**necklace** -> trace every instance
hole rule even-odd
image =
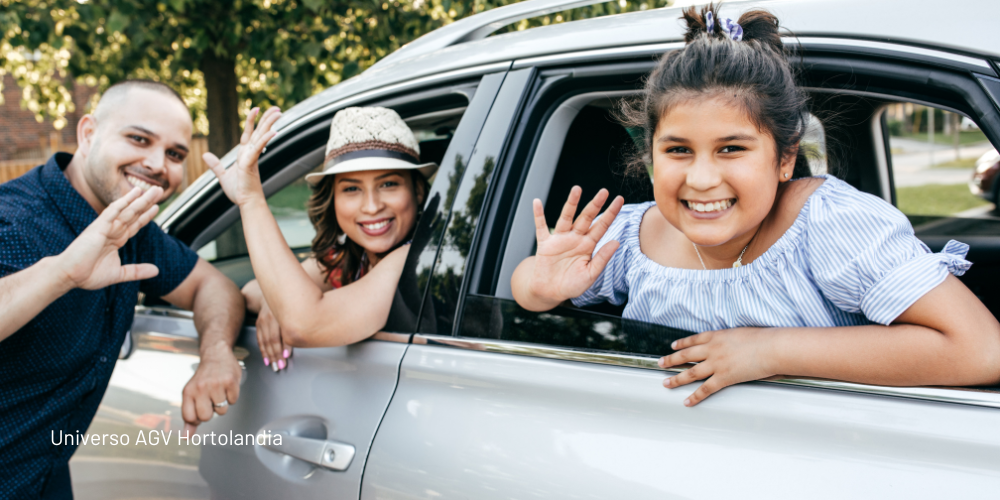
[[[743,250],[737,260],[733,263],[732,267],[735,268],[742,266],[742,257],[749,245],[749,242]],[[701,256],[696,244],[692,243],[696,251],[696,253],[704,269],[704,270],[708,270]]]
[[[737,268],[742,266],[742,258],[744,254],[760,230],[759,226],[754,235],[748,243],[741,252],[737,260],[733,263],[732,267]],[[697,245],[692,242],[694,248],[701,264],[702,264],[704,270],[708,270],[702,258],[698,249]]]

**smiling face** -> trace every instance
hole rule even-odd
[[[654,134],[652,151],[654,196],[662,216],[696,245],[709,247],[729,244],[742,250],[771,209],[780,183],[790,177],[794,164],[794,155],[779,166],[775,143],[770,134],[757,129],[742,109],[730,101],[717,98],[690,98],[677,103],[661,117]]]
[[[406,240],[416,220],[418,207],[422,201],[422,194],[415,191],[414,183],[410,176],[420,174],[411,170],[375,170],[337,174],[334,178],[334,207],[338,225],[349,238],[370,253],[370,258],[388,252]]]
[[[122,90],[121,95],[108,98],[108,102],[102,101],[94,115],[86,115],[78,127],[79,147],[75,156],[84,162],[81,171],[86,186],[80,186],[81,194],[99,211],[135,187],[145,190],[157,185],[164,190],[161,202],[173,194],[182,182],[184,161],[190,149],[192,123],[187,108],[174,96],[164,92],[137,87]]]

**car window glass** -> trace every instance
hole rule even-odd
[[[888,137],[896,205],[910,220],[918,236],[991,236],[1000,234],[1000,219],[996,216],[995,203],[1000,183],[996,181],[1000,161],[995,150],[976,123],[959,114],[936,108],[907,102],[888,104],[884,115]]]
[[[315,234],[315,230],[309,220],[306,210],[306,201],[312,192],[303,178],[295,181],[267,198],[268,205],[277,222],[282,234],[290,248],[298,250],[308,249]],[[214,240],[197,250],[198,255],[209,262],[248,255],[241,220],[237,220]]]
[[[554,226],[569,191],[575,185],[581,186],[584,198],[589,199],[601,188],[607,188],[613,196],[621,194],[629,204],[652,200],[652,185],[648,174],[643,170],[630,174],[626,172],[629,158],[643,132],[628,129],[616,118],[621,99],[635,95],[632,91],[582,93],[564,100],[551,115],[549,121],[538,126],[535,151],[524,184],[519,204],[530,203],[530,197],[542,198],[546,221],[550,228]],[[583,308],[567,306],[540,313],[528,311],[517,305],[509,293],[509,273],[501,269],[496,295],[469,293],[464,299],[459,335],[464,336],[533,343],[573,348],[658,356],[671,353],[670,342],[692,333],[649,323],[623,319],[621,313],[624,307],[605,304]],[[510,232],[520,231],[528,235],[523,238],[508,237],[504,260],[519,261],[534,252],[534,218],[527,217],[525,222],[514,221]],[[822,127],[812,133],[813,140],[822,143]],[[545,146],[556,151],[544,151]],[[530,141],[530,136],[519,140]]]

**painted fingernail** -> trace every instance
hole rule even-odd
[[[265,357],[264,356],[263,361],[265,366],[267,366],[271,363],[270,362],[269,358]]]
[[[671,344],[671,348],[675,350],[676,350],[677,346],[677,341],[673,341]]]
[[[691,406],[691,400],[689,398],[684,400],[684,405],[687,406]]]
[[[284,360],[280,360],[279,359],[278,364],[279,369],[284,369],[285,367],[285,362]]]
[[[283,352],[283,357],[287,359],[290,355],[290,351],[287,349],[286,348]]]
[[[277,363],[272,363],[271,365],[272,369],[274,372],[278,372],[279,368]]]

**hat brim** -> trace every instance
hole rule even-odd
[[[313,186],[326,176],[342,173],[377,170],[418,170],[424,177],[429,179],[436,171],[438,167],[436,163],[415,164],[394,158],[378,157],[368,157],[366,158],[358,158],[338,163],[327,167],[321,172],[308,174],[305,178],[306,182]]]

